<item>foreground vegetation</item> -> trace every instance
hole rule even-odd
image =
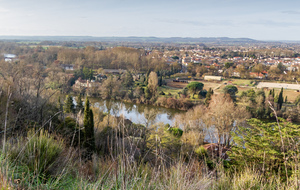
[[[134,148],[136,144],[127,138],[116,137],[111,153],[106,155],[95,153],[91,159],[85,160],[78,149],[66,146],[61,139],[42,130],[36,133],[31,132],[27,135],[27,139],[18,140],[18,143],[10,144],[0,157],[1,167],[0,173],[1,177],[1,188],[6,189],[15,189],[19,188],[32,189],[299,189],[299,144],[290,144],[289,141],[300,140],[289,135],[299,135],[299,130],[297,126],[282,126],[285,122],[281,123],[283,144],[277,133],[278,128],[272,132],[268,128],[277,124],[267,125],[253,120],[252,125],[256,127],[252,132],[263,126],[269,131],[260,141],[256,141],[255,133],[253,138],[247,137],[247,148],[244,153],[240,154],[241,149],[237,145],[229,155],[230,161],[223,160],[207,152],[202,148],[194,150],[187,155],[185,150],[186,144],[180,143],[176,157],[167,151],[174,151],[176,145],[168,138],[174,138],[170,134],[160,135],[160,139],[150,146],[145,154],[136,156],[138,150]],[[286,131],[285,127],[294,127],[292,132]],[[126,129],[119,125],[121,131]],[[289,152],[283,152],[282,147]]]

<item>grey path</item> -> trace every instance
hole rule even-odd
[[[300,90],[300,86],[299,84],[295,84],[281,83],[276,83],[264,82],[260,82],[257,86],[257,88],[262,88],[266,87],[271,88],[280,88],[289,89]]]

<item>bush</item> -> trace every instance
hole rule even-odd
[[[207,151],[203,146],[199,146],[197,149],[196,148],[194,152],[197,153],[195,154],[199,156],[199,158],[203,158],[207,156]]]
[[[203,97],[204,99],[206,97],[207,91],[208,90],[203,89],[205,90],[201,90],[198,95],[199,96]]]
[[[81,145],[83,142],[84,138],[83,134],[85,133],[81,130],[80,131],[78,124],[76,124],[76,120],[70,117],[66,117],[64,122],[63,122],[58,126],[57,131],[64,139],[65,144],[74,146],[78,146],[79,144],[79,133],[80,135]]]
[[[11,149],[10,156],[11,160],[16,160],[25,165],[31,173],[32,172],[36,177],[41,177],[45,175],[49,175],[51,170],[55,168],[54,165],[63,151],[64,147],[64,144],[62,140],[55,140],[53,136],[52,136],[46,131],[40,131],[35,137],[34,131],[30,131],[28,134],[29,141],[27,141],[24,147],[19,144],[13,149]]]
[[[232,133],[234,143],[231,150],[228,154],[234,165],[242,167],[246,165],[254,164],[258,172],[264,172],[265,176],[272,175],[275,173],[281,175],[282,179],[286,179],[297,172],[293,166],[299,161],[299,137],[300,135],[299,126],[285,121],[284,119],[279,118],[279,122],[266,122],[256,119],[249,120],[248,124],[252,127],[246,128],[239,126],[237,130]]]
[[[169,132],[176,137],[180,138],[183,134],[183,130],[182,130],[179,128],[172,127],[168,129]]]

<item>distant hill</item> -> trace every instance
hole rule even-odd
[[[239,38],[217,37],[208,37],[192,38],[186,37],[188,38],[178,37],[163,38],[155,37],[103,37],[81,36],[0,36],[0,40],[19,41],[90,41],[113,42],[139,42],[162,43],[258,43],[263,41],[258,41],[253,39],[247,38]]]

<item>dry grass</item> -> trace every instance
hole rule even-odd
[[[295,101],[297,96],[300,95],[300,92],[295,91],[297,90],[284,89],[283,92],[284,101],[285,99],[286,95],[289,102],[293,102]],[[279,93],[281,89],[275,89],[275,94],[279,94]],[[265,90],[266,95],[270,94],[269,93],[269,90]]]
[[[0,189],[3,190],[9,190],[13,189],[9,183],[9,180],[6,178],[8,177],[5,171],[5,168],[1,167],[0,170]],[[4,172],[3,170],[4,168]]]

